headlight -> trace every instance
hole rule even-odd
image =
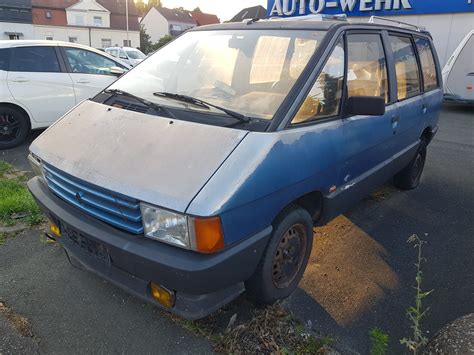
[[[221,222],[219,217],[204,218],[192,217],[169,211],[142,202],[140,205],[144,229],[144,233],[146,237],[187,249],[194,250],[203,253],[212,253],[220,250],[224,248],[224,240]]]
[[[163,242],[186,248],[191,248],[189,234],[188,219],[186,216],[171,212],[143,203],[141,203],[141,210],[145,235],[149,238],[159,240]]]
[[[31,152],[28,156],[28,160],[30,164],[35,175],[45,178],[43,164],[40,158],[36,156],[32,153]]]

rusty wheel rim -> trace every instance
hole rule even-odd
[[[281,238],[273,259],[272,270],[272,279],[275,287],[281,289],[288,287],[295,279],[302,266],[307,245],[306,241],[307,239],[305,226],[301,224],[295,224],[286,231]]]

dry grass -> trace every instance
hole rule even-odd
[[[24,317],[15,312],[14,310],[7,306],[4,302],[0,301],[0,314],[3,314],[8,321],[21,336],[26,337],[33,337],[33,334],[31,325],[27,318]]]

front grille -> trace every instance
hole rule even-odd
[[[143,229],[139,201],[107,190],[78,179],[51,166],[45,165],[44,167],[46,180],[50,189],[58,196],[75,207],[88,214],[109,224],[129,232],[136,234],[143,234]]]
[[[149,109],[147,106],[132,103],[120,100],[115,100],[112,105],[112,106],[127,110],[143,113],[147,113]]]

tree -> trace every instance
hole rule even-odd
[[[193,11],[193,12],[197,12],[202,13],[201,9],[199,8],[201,7],[196,7]]]
[[[146,33],[146,31],[143,25],[141,25],[140,28],[140,49],[143,53],[148,54],[152,52],[154,49],[152,41],[151,43],[150,35]]]
[[[173,40],[174,40],[174,37],[170,35],[166,35],[162,37],[157,43],[153,45],[154,49],[155,50],[156,50],[162,47]]]
[[[162,7],[161,0],[150,0],[146,3],[142,0],[135,0],[135,4],[139,17],[144,17],[151,8],[154,7],[160,8]]]

